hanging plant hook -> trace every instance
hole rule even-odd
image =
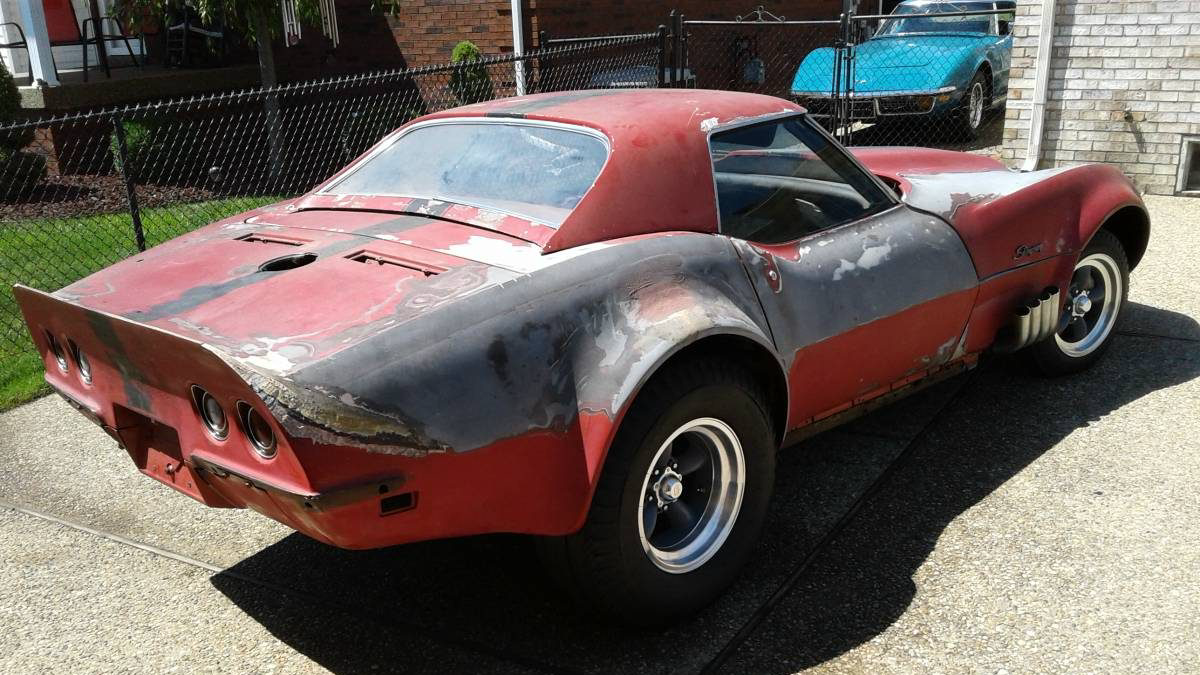
[[[781,22],[785,21],[785,17],[781,15],[776,15],[765,9],[763,5],[759,5],[751,12],[745,15],[740,15],[735,17],[735,21],[742,22],[747,20],[753,16],[752,22],[769,22],[767,21]]]

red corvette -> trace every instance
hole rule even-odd
[[[213,507],[249,507],[324,542],[352,549],[490,532],[539,534],[546,557],[561,578],[599,608],[636,622],[662,621],[708,603],[731,581],[753,548],[768,507],[777,448],[974,365],[986,350],[1023,351],[1047,375],[1077,371],[1102,356],[1125,303],[1128,276],[1148,245],[1148,215],[1131,183],[1103,164],[1017,174],[984,157],[920,148],[843,149],[793,103],[767,96],[697,90],[602,90],[540,95],[493,101],[429,115],[402,127],[312,193],[201,228],[50,294],[19,286],[15,291],[54,388],[126,450],[141,472]]]

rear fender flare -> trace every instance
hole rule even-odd
[[[673,357],[688,346],[713,336],[733,336],[748,340],[768,351],[779,364],[775,348],[765,329],[765,321],[756,315],[757,301],[748,287],[749,296],[735,301],[718,289],[696,280],[681,283],[664,283],[640,290],[634,303],[622,303],[621,315],[612,319],[593,343],[596,348],[583,350],[576,356],[575,372],[579,417],[590,483],[594,489],[608,451],[623,418],[646,383]]]

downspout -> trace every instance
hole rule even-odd
[[[520,58],[524,53],[524,33],[523,0],[510,0],[513,38],[513,51],[514,57],[518,57],[514,62],[516,96],[524,96],[526,92],[525,65],[524,60]]]
[[[1056,0],[1042,0],[1042,12],[1036,66],[1029,138],[1026,156],[1021,170],[1028,171],[1036,170],[1041,158],[1045,124],[1047,97],[1051,67],[1056,8]]]

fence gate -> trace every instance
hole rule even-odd
[[[794,21],[772,13],[759,6],[752,11],[729,20],[690,20],[675,11],[670,16],[667,76],[666,85],[753,92],[787,97],[798,64],[812,51],[835,44],[841,23],[838,19]]]

